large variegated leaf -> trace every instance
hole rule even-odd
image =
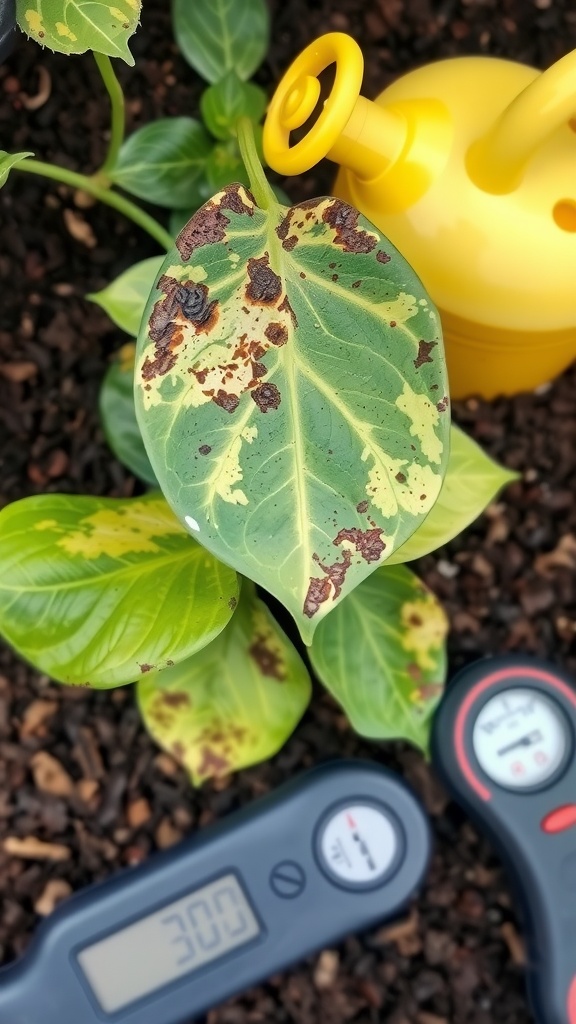
[[[123,59],[132,66],[134,61],[126,43],[138,26],[142,0],[16,0],[17,21],[21,29],[43,46],[65,54],[79,54],[89,50]]]
[[[123,500],[47,495],[17,501],[0,511],[0,633],[29,661],[61,682],[104,688],[125,684],[156,668],[163,668],[188,657],[211,641],[224,628],[236,605],[238,589],[236,574],[220,563],[185,533],[160,494],[154,493],[137,499]]]
[[[434,551],[457,536],[478,517],[503,487],[518,478],[518,474],[501,466],[484,453],[480,447],[459,428],[451,425],[450,452],[446,473],[438,499],[431,511],[417,531],[399,548],[391,555],[390,564],[411,561]]]
[[[343,707],[355,729],[362,735],[377,739],[405,737],[426,751],[432,714],[440,698],[445,680],[446,664],[445,640],[448,627],[447,619],[437,599],[410,570],[402,566],[383,566],[356,588],[318,627],[309,653],[312,664],[318,676]]]
[[[257,598],[253,584],[244,580],[239,606],[228,626],[208,647],[179,665],[160,673],[144,676],[138,685],[138,699],[145,723],[153,738],[186,766],[195,784],[215,776],[253,764],[275,754],[293,730],[308,704],[311,688],[308,672],[300,657],[263,602]]]
[[[307,644],[320,620],[415,531],[438,496],[446,463],[449,422],[446,374],[438,315],[410,266],[375,227],[342,201],[326,197],[287,209],[274,203],[264,212],[241,185],[226,187],[194,215],[167,257],[142,322],[136,361],[136,407],[141,430],[155,474],[169,503],[199,541],[224,560],[277,596],[293,614]]]

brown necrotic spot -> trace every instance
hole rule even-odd
[[[328,577],[312,578],[311,576],[305,599],[303,609],[304,613],[308,618],[312,618],[318,611],[321,605],[329,598],[331,589],[330,579]]]
[[[208,302],[208,290],[205,285],[199,285],[192,281],[181,283],[164,274],[159,281],[157,287],[165,293],[164,298],[155,303],[149,322],[149,335],[155,346],[152,360],[148,355],[142,367],[142,379],[147,382],[170,371],[177,362],[177,349],[184,339],[182,325],[177,319],[182,316],[194,325],[197,334],[211,331],[218,317],[218,301]]]
[[[282,302],[278,307],[278,311],[283,312],[289,313],[294,328],[298,327],[298,321],[293,309],[288,298],[287,293]]]
[[[221,776],[226,774],[231,769],[231,762],[225,757],[214,749],[204,744],[201,748],[201,757],[198,766],[198,774],[202,777]]]
[[[196,327],[196,333],[207,333],[214,327],[218,317],[218,300],[208,301],[208,289],[206,285],[189,281],[181,284],[177,289],[174,297],[179,306],[182,316]]]
[[[437,343],[436,341],[428,342],[424,340],[420,340],[416,359],[413,362],[416,369],[417,369],[424,364],[433,362],[430,354]]]
[[[417,664],[412,662],[407,665],[407,672],[415,682],[419,682],[421,679],[423,674],[421,668]]]
[[[219,202],[220,208],[229,209],[238,215],[246,215],[253,216],[255,203],[254,198],[250,192],[244,189],[237,183],[233,183],[223,190],[224,193]],[[241,194],[241,190],[246,194],[249,200],[253,205],[246,204]]]
[[[274,345],[278,347],[283,346],[288,341],[288,331],[286,326],[282,323],[272,322],[267,327],[264,332],[266,338]]]
[[[360,279],[352,283],[352,288],[356,289],[360,287],[362,283]]]
[[[150,664],[146,663],[140,663],[139,666],[141,673],[145,674],[146,673],[154,669],[154,666]]]
[[[263,637],[258,635],[247,651],[257,665],[262,675],[275,679],[281,682],[286,679],[286,671],[283,663],[277,652],[269,647]]]
[[[190,704],[190,697],[184,692],[166,692],[162,694],[161,699],[162,703],[171,708],[176,708],[186,706]]]
[[[389,255],[382,250],[379,250],[376,256],[377,260],[381,263],[384,264],[388,263],[391,259],[390,255]]]
[[[277,234],[282,243],[283,248],[287,251],[292,251],[298,241],[298,236],[295,234],[289,236],[288,233],[291,226],[291,221],[292,211],[289,212],[276,229]]]
[[[444,396],[442,400],[439,401],[436,405],[436,407],[439,412],[443,412],[447,409],[449,404],[449,400],[448,396]]]
[[[281,400],[280,392],[275,384],[268,382],[260,385],[251,392],[252,397],[261,412],[265,413],[270,410],[275,410],[279,407]]]
[[[311,619],[317,612],[322,604],[329,598],[333,588],[333,601],[340,596],[345,580],[346,574],[351,563],[351,553],[347,550],[343,550],[343,562],[336,562],[330,565],[323,564],[317,554],[313,554],[313,559],[325,575],[319,578],[310,578],[309,585],[303,607],[304,614]]]
[[[212,396],[212,401],[217,405],[229,413],[233,413],[238,406],[239,402],[238,396],[228,393],[221,389],[220,388],[215,396]]]
[[[369,504],[367,500],[364,500],[357,504],[356,509],[358,513],[363,514],[367,511]]]
[[[379,561],[384,551],[386,546],[381,537],[382,531],[377,528],[363,531],[358,528],[341,529],[337,536],[333,542],[336,546],[341,544],[346,541],[353,544],[356,550],[366,562],[370,563],[375,561]]]
[[[206,456],[211,453],[212,447],[206,444],[204,444],[200,446],[198,450],[201,455]]]
[[[269,267],[269,256],[266,252],[261,258],[249,258],[247,268],[250,281],[245,290],[246,297],[252,304],[265,305],[274,305],[280,297],[282,291],[281,278]]]
[[[222,241],[226,235],[226,230],[230,222],[228,218],[214,202],[210,201],[203,206],[191,219],[176,238],[176,246],[182,258],[185,262],[189,260],[193,252],[202,246]]]
[[[339,278],[339,276],[336,272],[331,275],[331,279],[333,282],[337,282]]]
[[[335,243],[348,252],[359,253],[369,253],[375,248],[377,239],[364,230],[358,228],[358,220],[359,214],[357,210],[340,200],[333,200],[325,209],[321,218],[335,231],[336,235]]]
[[[402,484],[406,482],[406,477],[403,473],[399,472],[395,475],[395,478],[398,483],[402,483]]]
[[[232,596],[229,600],[228,603],[228,607],[233,611],[236,609],[238,602],[236,597]]]

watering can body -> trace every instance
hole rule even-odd
[[[576,51],[545,74],[522,64],[488,57],[451,58],[410,72],[389,86],[374,103],[359,97],[335,138],[324,154],[341,163],[333,192],[355,207],[380,228],[416,270],[441,313],[452,397],[480,394],[486,398],[533,389],[565,369],[576,356],[576,120]],[[278,158],[280,135],[265,131],[265,153],[272,167],[281,168]],[[343,43],[341,62],[351,52]]]

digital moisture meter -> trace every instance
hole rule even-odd
[[[187,841],[110,880],[84,890],[60,906],[39,929],[27,953],[17,964],[0,971],[0,1024],[175,1024],[186,1021],[312,952],[397,914],[419,887],[429,861],[430,841],[426,817],[405,783],[383,768],[365,763],[334,762],[315,769]]]
[[[477,662],[459,674],[449,688],[436,715],[432,745],[434,762],[445,784],[477,824],[492,839],[518,888],[525,913],[529,945],[529,990],[536,1017],[543,1024],[576,1024],[576,759],[575,755],[576,689],[573,682],[557,668],[535,660],[508,657]]]

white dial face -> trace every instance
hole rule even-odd
[[[322,834],[320,844],[321,855],[330,871],[347,884],[363,886],[372,882],[377,883],[388,870],[397,853],[398,843],[395,829],[383,811],[369,805],[355,804],[340,809],[327,821]]]
[[[558,705],[538,691],[526,688],[504,690],[487,702],[478,715],[473,730],[473,745],[475,754],[483,770],[495,782],[507,788],[520,789],[542,785],[553,776],[563,761],[569,740],[565,719]]]

